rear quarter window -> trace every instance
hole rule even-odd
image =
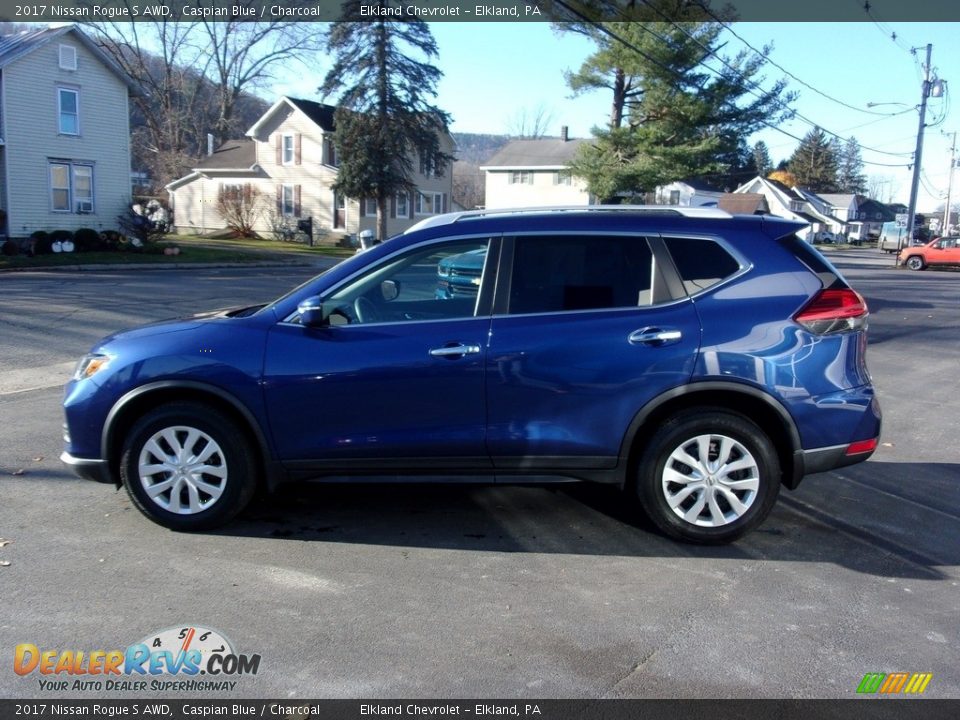
[[[698,293],[737,273],[740,269],[740,263],[724,248],[718,242],[707,239],[678,238],[664,238],[687,294],[692,295]]]

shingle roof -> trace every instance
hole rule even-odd
[[[334,117],[335,107],[312,101],[287,96],[287,99],[311,119],[316,124],[325,131],[332,131],[334,128]]]
[[[498,168],[565,167],[570,163],[579,148],[589,141],[584,139],[579,139],[564,141],[560,139],[536,139],[534,140],[514,140],[505,145],[486,162],[482,164],[481,168]]]
[[[793,199],[807,201],[806,197],[792,188],[777,180],[769,178],[763,178],[764,181],[771,184],[779,190],[785,193]]]
[[[197,163],[196,168],[208,170],[249,169],[256,163],[256,152],[255,141],[251,139],[238,139],[225,141],[213,154],[205,157]]]
[[[818,194],[819,197],[832,207],[847,208],[850,206],[856,196],[855,194]]]
[[[720,197],[718,201],[718,208],[726,211],[732,214],[757,214],[770,212],[766,197],[761,193],[729,193]]]

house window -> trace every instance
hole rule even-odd
[[[76,71],[77,67],[77,61],[76,48],[69,45],[59,45],[59,65],[60,69],[71,71]]]
[[[290,165],[294,163],[295,156],[294,153],[294,139],[293,135],[283,135],[282,142],[282,163],[285,165]]]
[[[669,205],[676,206],[680,204],[680,190],[671,190],[669,193]]]
[[[94,212],[93,175],[93,169],[92,165],[75,164],[64,162],[50,163],[49,170],[51,205],[52,211],[63,212],[75,212],[79,214],[86,214]]]
[[[533,185],[533,173],[529,171],[512,171],[509,175],[509,184],[526,184]]]
[[[335,144],[333,140],[326,140],[325,142],[327,149],[327,165],[334,167],[339,167],[339,158],[338,158]]]
[[[58,88],[59,133],[69,135],[79,135],[79,91],[74,89]]]
[[[429,193],[418,192],[416,196],[415,207],[415,214],[419,216],[439,214],[443,212],[444,198],[444,193],[427,192]]]
[[[566,171],[560,171],[554,174],[554,184],[559,185],[570,186],[572,183],[572,178],[570,173]]]
[[[396,218],[409,218],[409,197],[407,193],[400,193],[396,195]]]
[[[363,200],[362,214],[365,216],[377,216],[377,200],[374,198],[367,198]]]
[[[420,173],[428,178],[437,177],[441,175],[439,163],[436,155],[428,152],[420,152]]]
[[[283,216],[293,216],[295,213],[295,191],[293,185],[282,185],[282,195],[281,208]]]

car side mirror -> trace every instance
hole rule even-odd
[[[348,324],[349,319],[341,313],[337,311],[337,307],[329,303],[322,303],[319,297],[311,297],[298,304],[298,312],[303,326],[312,328],[338,326]]]
[[[380,291],[384,301],[391,301],[397,298],[400,293],[400,285],[399,281],[393,280],[384,280],[380,286]]]

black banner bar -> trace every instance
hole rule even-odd
[[[60,0],[54,1],[0,0],[0,20],[23,23],[156,21],[161,20],[195,21],[285,21],[328,22],[340,18],[342,0]],[[630,5],[642,13],[644,0],[474,0],[371,0],[371,20],[413,18],[434,22],[547,22],[561,20],[622,21],[632,19]],[[899,0],[879,0],[838,2],[834,0],[804,0],[798,3],[779,0],[700,0],[706,21],[712,16],[747,22],[847,22],[960,21],[960,4],[955,0],[926,0],[910,3]]]
[[[860,698],[847,700],[409,700],[261,700],[104,700],[74,699],[0,700],[0,719],[84,717],[113,718],[165,718],[173,720],[197,720],[203,718],[271,718],[275,720],[305,720],[309,718],[328,720],[382,720],[386,718],[481,718],[485,720],[520,717],[530,720],[755,720],[953,720],[960,716],[960,700]]]

